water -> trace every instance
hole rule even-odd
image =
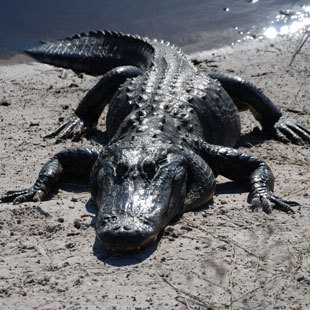
[[[268,0],[155,0],[57,0],[50,1],[34,0],[1,0],[0,7],[0,58],[8,58],[41,40],[51,40],[65,37],[71,34],[93,30],[104,29],[120,31],[126,33],[135,33],[144,36],[154,37],[170,41],[180,46],[187,52],[215,48],[238,41],[246,36],[254,38],[263,33],[265,27],[269,27],[272,21],[276,21],[277,14],[284,18],[277,23],[286,23],[292,16],[278,13],[284,13],[289,11],[303,12],[305,7],[310,5],[310,1]]]

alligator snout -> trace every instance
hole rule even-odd
[[[116,251],[128,251],[137,250],[153,242],[157,239],[158,232],[158,228],[151,226],[151,221],[147,220],[137,221],[135,218],[130,221],[114,216],[109,217],[105,216],[101,219],[99,218],[96,226],[97,236],[102,243],[106,249]]]

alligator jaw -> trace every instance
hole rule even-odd
[[[118,248],[114,246],[111,248],[106,247],[107,250],[117,252],[127,252],[138,251],[143,248],[155,242],[157,238],[158,234],[151,236],[143,242],[137,246],[133,246],[131,247],[129,246],[125,248],[122,247]]]
[[[124,236],[123,237],[119,235],[114,238],[109,238],[108,234],[107,233],[103,236],[101,237],[99,233],[97,231],[97,236],[106,249],[106,250],[116,252],[129,252],[139,250],[155,242],[158,236],[158,233],[154,233],[154,234],[149,236],[145,239],[144,240],[133,236],[131,243],[128,239],[128,235]]]

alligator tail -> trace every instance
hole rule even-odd
[[[126,35],[117,32],[103,31],[96,31],[98,32],[81,33],[65,39],[52,42],[45,42],[38,46],[29,49],[25,51],[30,56],[41,62],[64,68],[69,68],[76,72],[83,72],[92,75],[101,75],[118,66],[130,65],[138,67],[143,71],[147,70],[152,64],[154,53],[154,47],[145,39],[143,39],[138,36]]]

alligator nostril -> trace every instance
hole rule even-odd
[[[149,221],[147,220],[143,220],[143,224],[148,225],[149,223]]]
[[[126,223],[123,227],[123,229],[128,231],[132,228],[131,227],[130,225],[126,225]]]
[[[115,231],[120,229],[121,227],[121,225],[116,225],[112,227],[113,231],[114,229]]]
[[[143,165],[143,170],[147,176],[148,180],[151,181],[154,177],[156,173],[156,168],[154,164],[155,163],[149,162],[145,162]]]

